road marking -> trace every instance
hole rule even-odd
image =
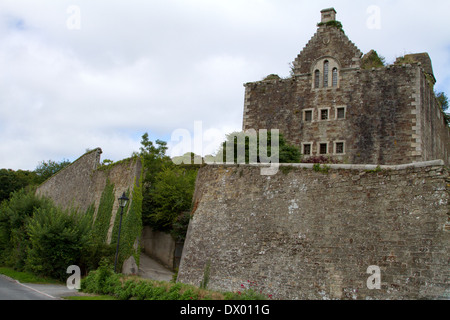
[[[17,280],[15,280],[15,282],[22,286],[34,291],[40,294],[44,295],[55,300],[59,298],[57,298],[46,293],[40,291],[36,289],[21,283]]]

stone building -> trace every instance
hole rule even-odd
[[[385,66],[373,50],[365,55],[348,39],[343,30],[341,23],[336,20],[336,11],[332,8],[321,11],[322,19],[315,34],[293,62],[293,76],[287,79],[282,79],[274,75],[268,77],[264,80],[245,84],[245,98],[243,124],[243,130],[254,129],[278,129],[291,144],[298,146],[305,157],[317,156],[321,155],[334,158],[344,163],[355,164],[402,164],[441,159],[448,165],[450,161],[450,133],[441,108],[435,96],[433,88],[435,81],[431,60],[427,53],[412,54],[398,59],[394,64]]]

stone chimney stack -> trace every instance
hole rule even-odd
[[[334,8],[329,8],[321,11],[321,23],[327,23],[327,22],[336,20],[336,13],[337,13]]]

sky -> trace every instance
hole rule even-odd
[[[102,159],[121,160],[139,150],[142,135],[147,132],[153,142],[159,139],[168,142],[168,155],[175,156],[191,150],[203,155],[215,153],[228,132],[241,131],[244,99],[244,83],[258,81],[270,74],[289,76],[289,65],[316,32],[322,9],[334,7],[348,37],[364,53],[374,49],[390,63],[407,53],[429,52],[437,81],[435,90],[450,95],[450,21],[448,17],[450,0],[421,1],[409,0],[362,1],[338,0],[333,1],[273,0],[70,0],[0,0],[0,168],[33,170],[43,161],[73,161],[89,150],[99,147],[103,149]],[[184,143],[190,138],[193,148],[187,151]]]

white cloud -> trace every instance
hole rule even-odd
[[[168,140],[175,129],[185,128],[193,135],[194,121],[203,121],[203,154],[213,153],[226,133],[241,129],[244,94],[243,82],[258,81],[271,72],[285,77],[289,72],[288,62],[293,61],[315,32],[321,9],[334,6],[349,38],[364,52],[374,49],[390,61],[407,52],[429,52],[437,79],[437,89],[450,94],[450,23],[446,16],[449,8],[448,0],[435,0],[432,6],[422,1],[361,1],[237,0],[191,0],[111,1],[101,0],[53,1],[37,0],[21,1],[3,0],[0,4],[0,133],[0,168],[33,169],[42,160],[76,159],[88,148],[102,147],[104,158],[119,160],[138,150],[141,135],[148,131],[152,137]],[[367,29],[367,8],[372,5],[380,6],[380,29]],[[67,29],[68,9],[71,4],[80,8],[80,30]],[[177,143],[168,141],[171,147]]]

